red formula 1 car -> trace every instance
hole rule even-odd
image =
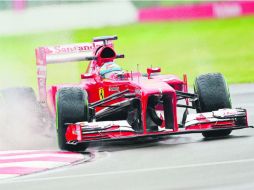
[[[116,53],[113,46],[113,41],[117,39],[117,36],[95,37],[92,43],[86,43],[49,47],[41,47],[36,49],[37,71],[38,76],[39,96],[40,101],[48,104],[51,111],[55,116],[59,147],[64,150],[77,151],[87,149],[89,142],[100,141],[130,140],[149,137],[160,137],[172,135],[192,133],[201,133],[206,138],[224,136],[229,135],[232,130],[246,128],[248,127],[247,114],[245,109],[232,109],[231,104],[230,95],[224,77],[218,73],[202,75],[196,78],[194,86],[194,93],[188,92],[187,85],[187,79],[184,74],[183,81],[174,75],[165,75],[159,74],[161,68],[147,68],[147,73],[143,74],[139,72],[125,72],[121,71],[120,67],[113,67],[115,59],[124,58],[124,55]],[[68,62],[75,61],[90,61],[86,73],[81,75],[81,81],[79,84],[53,85],[46,92],[46,68],[47,64]],[[177,118],[177,108],[185,108],[181,121],[179,122]],[[193,114],[189,114],[189,109],[195,109],[197,113]]]

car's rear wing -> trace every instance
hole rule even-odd
[[[37,73],[38,89],[39,101],[42,102],[46,102],[47,98],[47,88],[46,84],[47,72],[47,64],[63,63],[67,62],[88,61],[92,60],[96,57],[93,56],[96,49],[101,46],[104,45],[104,41],[95,41],[91,43],[82,43],[74,44],[62,45],[42,47],[36,48],[36,57]],[[113,41],[109,41],[108,40],[107,45],[112,46],[113,46]]]

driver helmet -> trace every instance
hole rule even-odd
[[[122,71],[121,67],[117,64],[115,62],[111,61],[112,62],[107,62],[103,64],[103,65],[100,69],[99,74],[104,78],[108,78],[113,74],[121,73]]]

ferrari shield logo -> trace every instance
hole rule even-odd
[[[104,99],[104,89],[103,88],[99,88],[99,95],[100,99]]]

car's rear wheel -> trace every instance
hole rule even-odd
[[[198,100],[196,103],[196,109],[198,113],[205,112],[209,112],[225,108],[232,108],[231,103],[230,94],[225,80],[222,74],[218,73],[209,73],[202,75],[198,76],[195,80],[194,88],[194,92],[198,95]],[[205,138],[216,137],[228,136],[231,132],[233,130],[217,130],[219,131],[215,131],[203,132],[202,134]]]
[[[81,151],[85,150],[88,146],[88,143],[77,144],[75,145],[71,144],[67,144],[66,141],[65,135],[67,127],[64,123],[74,123],[84,121],[88,121],[88,99],[87,92],[82,89],[75,87],[67,87],[60,89],[57,94],[56,119],[56,123],[58,139],[58,144],[60,148],[60,149],[64,150],[73,151]]]

